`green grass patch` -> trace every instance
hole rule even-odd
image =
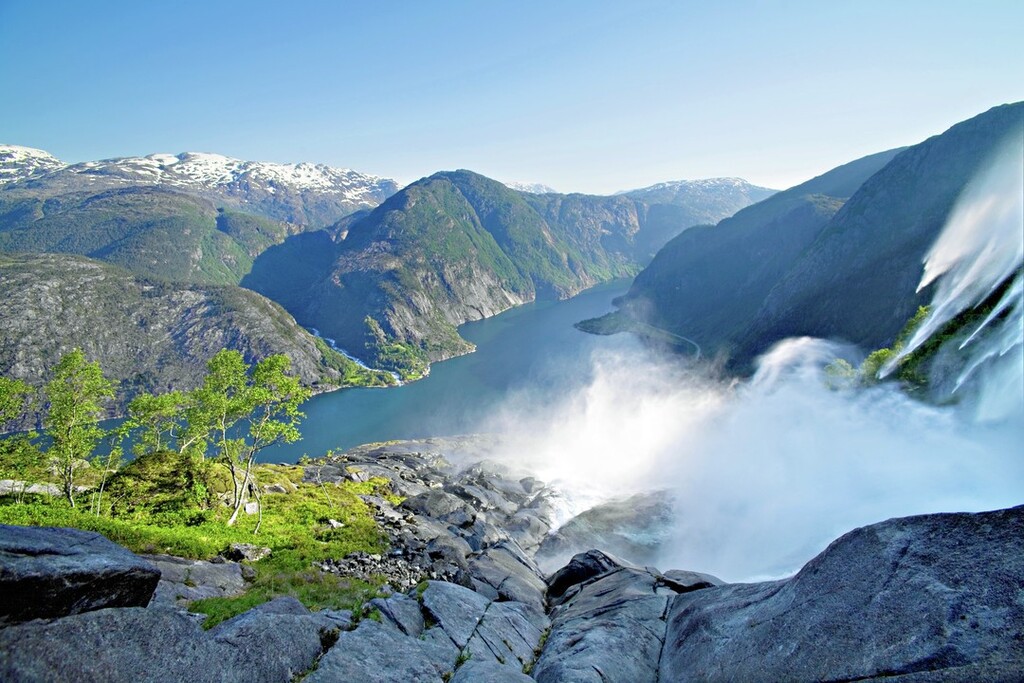
[[[258,534],[253,534],[257,516],[242,516],[235,527],[225,525],[231,511],[223,504],[207,510],[196,509],[157,513],[135,511],[129,519],[91,514],[88,494],[83,494],[78,508],[71,508],[63,498],[27,495],[21,504],[11,496],[0,497],[0,524],[69,527],[98,532],[137,553],[162,553],[194,559],[210,559],[233,543],[250,543],[271,548],[271,556],[251,564],[257,574],[250,590],[243,596],[196,601],[191,609],[208,615],[207,628],[274,597],[291,594],[312,609],[331,608],[356,608],[376,592],[376,585],[325,573],[313,567],[314,563],[333,558],[341,558],[353,552],[381,553],[387,550],[387,541],[360,495],[377,494],[394,502],[402,500],[391,493],[388,480],[377,477],[366,482],[304,483],[301,466],[260,465],[256,471],[260,485],[283,484],[291,493],[263,493],[263,522]],[[340,522],[341,526],[331,525],[328,520]]]

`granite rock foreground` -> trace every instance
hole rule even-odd
[[[450,443],[432,441],[364,447],[306,470],[310,478],[387,476],[406,501],[400,506],[369,499],[392,541],[390,555],[340,559],[325,570],[390,571],[395,592],[371,601],[362,619],[347,612],[311,612],[291,598],[278,598],[205,632],[187,611],[176,573],[210,574],[209,590],[237,591],[239,566],[179,567],[173,558],[152,557],[165,576],[154,600],[155,575],[131,603],[108,602],[100,580],[98,594],[62,615],[48,613],[21,624],[9,617],[0,631],[0,680],[35,681],[453,681],[624,682],[708,680],[833,681],[866,680],[931,681],[1024,680],[1024,507],[978,514],[939,514],[891,520],[846,533],[789,580],[755,584],[724,584],[713,576],[689,571],[661,572],[595,549],[578,555],[550,577],[535,562],[560,513],[557,493],[534,479],[515,477],[488,463],[458,468],[440,456]],[[0,603],[20,590],[10,580],[19,562],[15,527],[0,529]],[[36,564],[49,555],[46,537],[57,548],[68,547],[69,530],[35,529],[24,553]],[[108,549],[130,565],[149,565],[107,541]],[[426,576],[432,580],[414,586],[404,582]],[[52,554],[59,574],[62,554]]]

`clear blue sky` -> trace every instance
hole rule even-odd
[[[0,142],[44,148],[68,162],[158,152],[207,151],[253,160],[322,162],[411,181],[440,169],[468,168],[502,180],[544,182],[562,191],[610,192],[680,178],[738,176],[771,187],[785,187],[864,154],[920,141],[996,104],[1024,99],[1024,1],[885,0],[742,2],[517,0],[312,2],[104,0],[0,0]]]

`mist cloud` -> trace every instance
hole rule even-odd
[[[501,457],[563,487],[577,512],[601,501],[659,488],[674,493],[676,523],[663,547],[659,567],[707,571],[733,581],[779,576],[793,572],[836,537],[856,527],[896,516],[943,511],[978,511],[1024,503],[1024,459],[1017,454],[1024,439],[1024,420],[1020,414],[997,423],[975,424],[954,408],[938,408],[915,402],[890,386],[840,391],[827,389],[821,367],[828,361],[849,351],[819,340],[803,339],[783,342],[763,359],[760,371],[749,381],[737,382],[718,378],[641,349],[593,354],[583,383],[568,387],[556,398],[521,394],[509,400],[488,423],[502,425],[510,440]]]

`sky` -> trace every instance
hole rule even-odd
[[[783,189],[860,156],[920,141],[995,105],[1024,99],[1023,3],[1017,0],[751,1],[690,2],[685,0],[443,1],[240,1],[0,0],[0,142],[44,149],[69,162],[164,152],[204,151],[257,161],[326,163],[410,182],[439,170],[467,168],[501,180],[544,183],[562,192],[610,193],[670,180],[738,176],[760,185]]]

